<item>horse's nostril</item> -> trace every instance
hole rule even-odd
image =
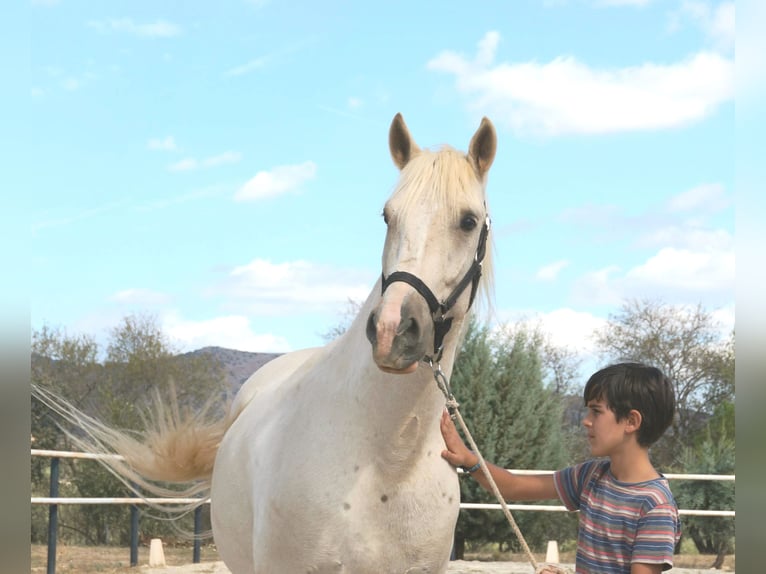
[[[406,339],[413,340],[418,340],[420,335],[420,329],[417,321],[412,317],[410,317],[405,320],[401,322],[397,331],[397,336],[400,336],[404,335]]]
[[[377,335],[376,322],[377,322],[374,311],[370,313],[366,326],[366,334],[367,338],[370,343],[375,344],[377,339]]]

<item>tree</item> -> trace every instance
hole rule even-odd
[[[683,460],[686,471],[690,473],[709,474],[733,474],[735,469],[735,448],[733,439],[734,411],[732,403],[723,403],[716,410],[707,427],[700,433],[694,446],[685,448]],[[716,558],[711,568],[721,569],[726,555],[732,552],[735,532],[735,520],[729,517],[685,516],[682,531],[693,540],[698,551],[705,554],[715,554]],[[735,510],[735,489],[733,483],[720,481],[682,481],[673,491],[679,505],[691,509],[704,509]]]
[[[508,327],[504,332],[492,335],[488,329],[471,322],[452,376],[452,388],[461,404],[461,413],[484,458],[507,468],[554,469],[564,466],[567,461],[566,442],[562,433],[560,397],[544,385],[544,339],[539,331]],[[462,510],[456,530],[456,552],[459,557],[466,541],[500,543],[502,549],[519,549],[520,545],[502,513],[494,512]],[[514,517],[530,546],[541,547],[544,542],[554,537],[559,539],[571,537],[574,523],[571,518],[558,516],[553,520],[543,512],[516,513]],[[497,502],[474,481],[463,479],[461,483],[461,497],[464,502]]]
[[[709,354],[708,359],[712,376],[711,384],[705,390],[704,404],[708,405],[719,405],[723,403],[733,402],[735,389],[734,385],[735,377],[735,333],[733,330],[720,347],[714,349]]]
[[[97,405],[92,406],[105,423],[128,429],[142,429],[144,425],[144,414],[149,410],[156,393],[168,401],[174,395],[181,407],[197,410],[211,400],[217,400],[222,414],[228,389],[222,365],[212,361],[209,356],[197,355],[179,356],[177,351],[167,339],[158,325],[155,317],[148,315],[131,315],[124,318],[121,323],[112,329],[106,353],[105,368],[105,384],[99,386]]]
[[[156,390],[166,405],[171,395],[176,396],[181,409],[199,410],[210,401],[216,402],[222,417],[228,390],[222,365],[212,361],[208,355],[177,355],[152,316],[130,315],[111,331],[103,364],[98,363],[99,349],[91,336],[70,336],[63,332],[46,328],[33,334],[32,381],[40,386],[49,387],[84,412],[115,428],[139,430],[143,428]],[[104,506],[69,507],[59,516],[63,527],[78,542],[127,544],[129,534],[126,508],[118,505]],[[68,480],[62,480],[62,496],[115,497],[130,495],[122,484],[103,468],[91,461],[74,461],[66,459]],[[56,417],[36,401],[32,403],[32,426],[33,444],[41,448],[70,450],[66,436],[58,430]],[[44,490],[46,478],[45,460],[35,458],[32,465],[33,489]],[[143,528],[158,535],[177,531],[166,521],[144,521]],[[38,521],[33,515],[33,537],[44,539],[44,526],[35,530],[45,520],[41,514]]]
[[[104,370],[98,363],[99,348],[94,339],[86,335],[69,335],[64,331],[44,326],[41,330],[33,332],[32,340],[31,381],[39,385],[49,387],[72,400],[79,406],[98,384]],[[32,401],[32,443],[35,448],[50,449],[65,447],[63,435],[56,429],[55,418],[36,401]]]
[[[547,338],[542,352],[543,364],[547,374],[548,386],[555,394],[562,396],[574,394],[579,394],[579,390],[582,386],[579,380],[579,368],[582,362],[577,353],[571,349],[555,345]]]
[[[31,381],[38,385],[50,388],[56,392],[68,397],[79,407],[103,378],[103,367],[97,363],[99,351],[98,345],[92,337],[85,335],[71,335],[62,330],[45,326],[32,335]],[[60,430],[58,426],[60,419],[37,401],[33,399],[31,403],[31,444],[33,448],[53,450],[72,450],[68,439]],[[34,496],[48,496],[50,461],[42,457],[33,457],[31,461],[31,491]],[[71,533],[81,533],[87,537],[85,524],[77,507],[63,506],[58,510],[64,540]],[[31,538],[33,542],[44,542],[47,535],[47,508],[42,505],[32,505]],[[78,491],[70,481],[61,481],[60,496],[78,496]],[[71,459],[61,459],[61,473],[70,476],[76,472],[76,463]]]
[[[606,326],[596,334],[596,343],[603,355],[613,361],[631,360],[645,362],[658,367],[673,381],[677,407],[671,432],[666,433],[653,449],[653,453],[659,464],[670,466],[678,462],[677,455],[701,429],[712,412],[716,401],[734,397],[734,335],[727,341],[722,341],[719,328],[712,316],[699,305],[693,308],[665,305],[655,301],[641,300],[626,301],[618,313],[610,316]]]

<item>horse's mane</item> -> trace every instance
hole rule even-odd
[[[465,198],[475,198],[485,205],[477,204],[473,207],[478,214],[489,209],[485,194],[486,181],[481,181],[477,176],[475,168],[466,154],[446,145],[435,151],[423,149],[414,155],[401,171],[400,177],[392,197],[401,196],[401,216],[408,217],[411,213],[416,199],[425,199],[427,203],[449,205],[453,211],[445,211],[443,216],[455,219],[460,215],[460,210],[465,204]],[[483,262],[482,273],[477,301],[482,300],[488,312],[492,310],[492,295],[494,291],[493,256],[492,234],[490,230],[485,258]],[[478,193],[464,193],[475,188]]]

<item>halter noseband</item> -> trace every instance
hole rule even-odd
[[[482,264],[486,251],[486,246],[490,225],[490,218],[487,214],[479,238],[477,249],[472,264],[466,273],[447,298],[440,303],[432,291],[420,278],[406,271],[395,271],[388,276],[382,275],[382,286],[381,295],[393,282],[403,282],[412,286],[426,301],[430,309],[434,326],[434,357],[424,357],[430,361],[438,362],[441,358],[444,338],[450,329],[453,321],[452,317],[447,318],[446,315],[466,288],[471,284],[471,289],[468,309],[472,304],[476,294],[482,270]]]

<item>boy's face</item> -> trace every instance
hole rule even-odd
[[[620,446],[624,444],[627,436],[625,430],[627,419],[617,422],[615,413],[609,409],[605,400],[590,400],[587,404],[587,412],[583,420],[583,424],[586,428],[592,456],[597,457],[611,456]]]

